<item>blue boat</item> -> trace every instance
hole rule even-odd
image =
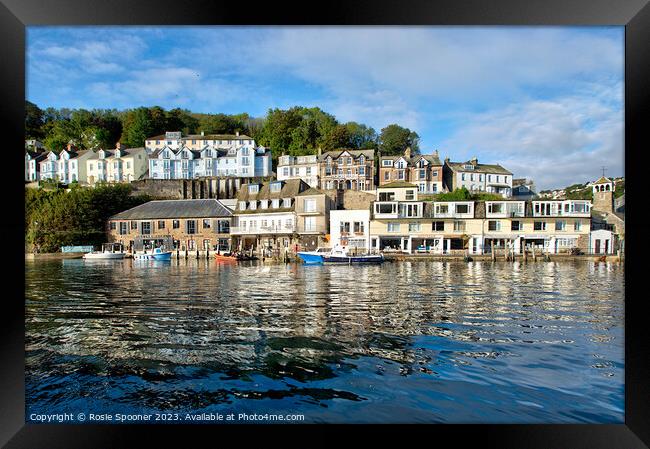
[[[152,253],[148,253],[144,252],[140,253],[136,253],[132,256],[134,260],[171,260],[172,251],[165,251],[161,248],[155,248]]]
[[[371,255],[372,254],[362,255],[349,255],[347,249],[344,247],[337,246],[332,249],[320,248],[315,251],[307,252],[297,252],[298,256],[302,259],[305,264],[323,264],[327,263],[352,264],[366,264],[381,263],[385,261],[383,254]]]

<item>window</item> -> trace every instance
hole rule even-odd
[[[434,171],[433,171],[432,175],[433,177],[437,177],[438,175],[438,171],[436,170]]]
[[[432,222],[432,230],[435,231],[444,231],[444,221],[436,221]]]
[[[175,229],[179,229],[180,227],[180,220],[176,219],[172,221],[172,228]]]
[[[501,225],[500,221],[496,220],[491,220],[489,221],[488,222],[488,230],[491,231],[500,231],[501,229]]]
[[[398,178],[399,180],[403,180],[404,178],[404,171],[401,171],[401,169],[398,173]]]
[[[407,190],[405,196],[405,197],[407,201],[412,200],[414,200],[414,190]]]
[[[490,182],[491,182],[491,175],[487,175],[487,181]]]
[[[262,200],[260,203],[261,210],[262,209],[267,209],[268,207],[268,202],[269,204],[268,200]]]
[[[474,181],[474,174],[472,174],[474,173],[470,174],[470,181]]]
[[[137,221],[131,221],[131,229],[133,230],[137,229]]]
[[[541,231],[546,230],[546,222],[542,221],[535,221],[534,224],[534,230],[537,231]]]
[[[272,202],[272,207],[275,208],[279,208],[280,206],[280,200],[278,199],[273,199]]]
[[[242,160],[242,165],[249,165],[249,158],[247,157],[243,157]]]
[[[286,219],[285,226],[286,229],[292,229],[293,224],[292,219]]]
[[[399,232],[400,228],[400,223],[396,223],[390,222],[387,224],[387,228],[388,232]]]
[[[128,169],[132,168],[130,166],[131,163],[127,161],[126,164],[126,168]]]
[[[270,192],[275,193],[280,192],[282,187],[282,183],[280,182],[272,182],[270,185]]]
[[[310,167],[306,167],[306,176],[310,176],[312,171],[312,168]]]
[[[437,185],[438,184],[434,183],[432,185],[432,190],[433,192],[437,192]]]
[[[259,185],[255,184],[248,186],[248,192],[251,193],[258,193],[259,191]]]
[[[257,208],[257,201],[251,201],[250,200],[249,205],[250,210],[256,210]]]
[[[362,222],[354,222],[354,226],[353,228],[355,233],[364,233],[364,223]]]
[[[464,232],[466,228],[465,223],[465,221],[454,221],[454,231],[459,232]]]
[[[581,229],[581,222],[580,220],[576,220],[574,223],[574,231],[580,231]]]
[[[246,208],[246,202],[244,201],[240,201],[239,204],[239,210],[245,210]]]
[[[448,212],[448,205],[446,204],[436,204],[435,209],[435,213],[438,214],[447,214]]]
[[[119,234],[121,235],[125,235],[128,234],[128,223],[126,222],[120,222],[119,230]]]
[[[419,172],[419,179],[426,179],[426,170],[424,169],[420,169]]]
[[[350,232],[350,222],[340,222],[340,232],[341,234],[345,234]]]
[[[465,173],[462,173],[461,176],[461,180],[464,181],[465,181]]]
[[[304,212],[316,212],[316,200],[314,199],[304,199],[303,202]]]
[[[91,162],[89,165],[89,170],[92,171],[93,171],[93,165]]]
[[[217,232],[220,233],[229,233],[230,229],[230,222],[227,220],[218,220],[217,223],[218,227],[217,228]]]
[[[194,220],[186,220],[186,233],[189,234],[195,234],[196,232],[196,221]]]
[[[479,182],[482,182],[482,174],[479,174]]]
[[[159,230],[161,229],[165,229],[165,221],[163,220],[159,220],[157,225]]]
[[[566,229],[566,221],[562,220],[559,220],[555,222],[555,230],[558,231],[565,231]]]
[[[287,198],[283,199],[283,207],[286,208],[290,208],[291,206],[291,200],[290,198]]]
[[[145,221],[146,222],[142,222],[141,234],[143,234],[147,235],[151,233],[151,222]]]
[[[469,213],[469,205],[465,204],[457,204],[455,208],[457,214],[464,214]]]
[[[387,167],[393,166],[392,165],[392,160],[383,160],[382,162],[382,166]]]
[[[110,224],[110,228],[111,230],[115,230],[116,228],[116,223],[113,221],[111,221]]]
[[[203,219],[203,229],[207,229],[211,228],[211,223],[210,219]]]
[[[503,203],[489,203],[488,206],[488,213],[503,213]]]
[[[421,224],[419,223],[409,223],[409,232],[417,232],[421,230]]]
[[[362,166],[358,168],[358,174],[360,175],[364,175],[365,177],[365,166]]]
[[[316,229],[316,217],[304,217],[304,230],[307,231],[315,231]]]
[[[390,172],[386,171],[385,173],[384,171],[384,180],[389,180],[390,178]]]
[[[511,230],[514,231],[519,231],[523,230],[523,225],[521,221],[512,221],[511,224]]]

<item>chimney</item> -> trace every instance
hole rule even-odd
[[[433,154],[437,159],[439,156],[439,154],[437,148],[436,150],[434,150]]]
[[[236,131],[236,136],[239,136],[240,135],[239,131]]]
[[[405,157],[410,158],[411,156],[411,148],[409,147],[407,147],[404,152]]]
[[[68,143],[67,146],[67,150],[70,151],[71,151],[72,144]]]
[[[478,164],[478,160],[476,156],[474,157],[470,160],[470,161],[472,165],[476,165]]]
[[[449,157],[446,157],[444,160],[444,162],[448,164],[450,161]]]
[[[202,136],[206,135],[204,133],[204,131],[201,131],[200,135],[201,133],[201,137]]]
[[[322,151],[321,147],[318,147],[318,153],[317,151],[318,156],[321,156],[322,155]]]
[[[120,150],[119,149],[121,148],[121,144],[122,143],[118,142],[116,144],[116,149]]]

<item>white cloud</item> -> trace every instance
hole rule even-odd
[[[563,187],[574,183],[597,179],[601,166],[606,166],[610,175],[623,175],[624,167],[623,113],[620,104],[611,104],[608,99],[616,91],[622,100],[622,86],[618,84],[611,87],[609,92],[596,92],[592,95],[564,97],[551,100],[533,100],[512,104],[506,107],[468,116],[453,135],[442,144],[442,153],[449,153],[452,159],[465,160],[475,155],[480,155],[479,159],[487,163],[500,163],[514,173],[514,177],[528,177],[534,179],[539,189]]]

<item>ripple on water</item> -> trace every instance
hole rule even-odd
[[[305,413],[307,421],[319,422],[622,422],[624,385],[623,320],[624,271],[618,264],[598,267],[585,263],[512,264],[484,262],[460,263],[438,262],[399,263],[361,267],[240,264],[229,266],[196,259],[157,265],[138,264],[128,260],[105,264],[88,264],[81,260],[29,263],[26,268],[27,409],[52,412],[83,406],[111,412],[175,411],[289,411]]]

